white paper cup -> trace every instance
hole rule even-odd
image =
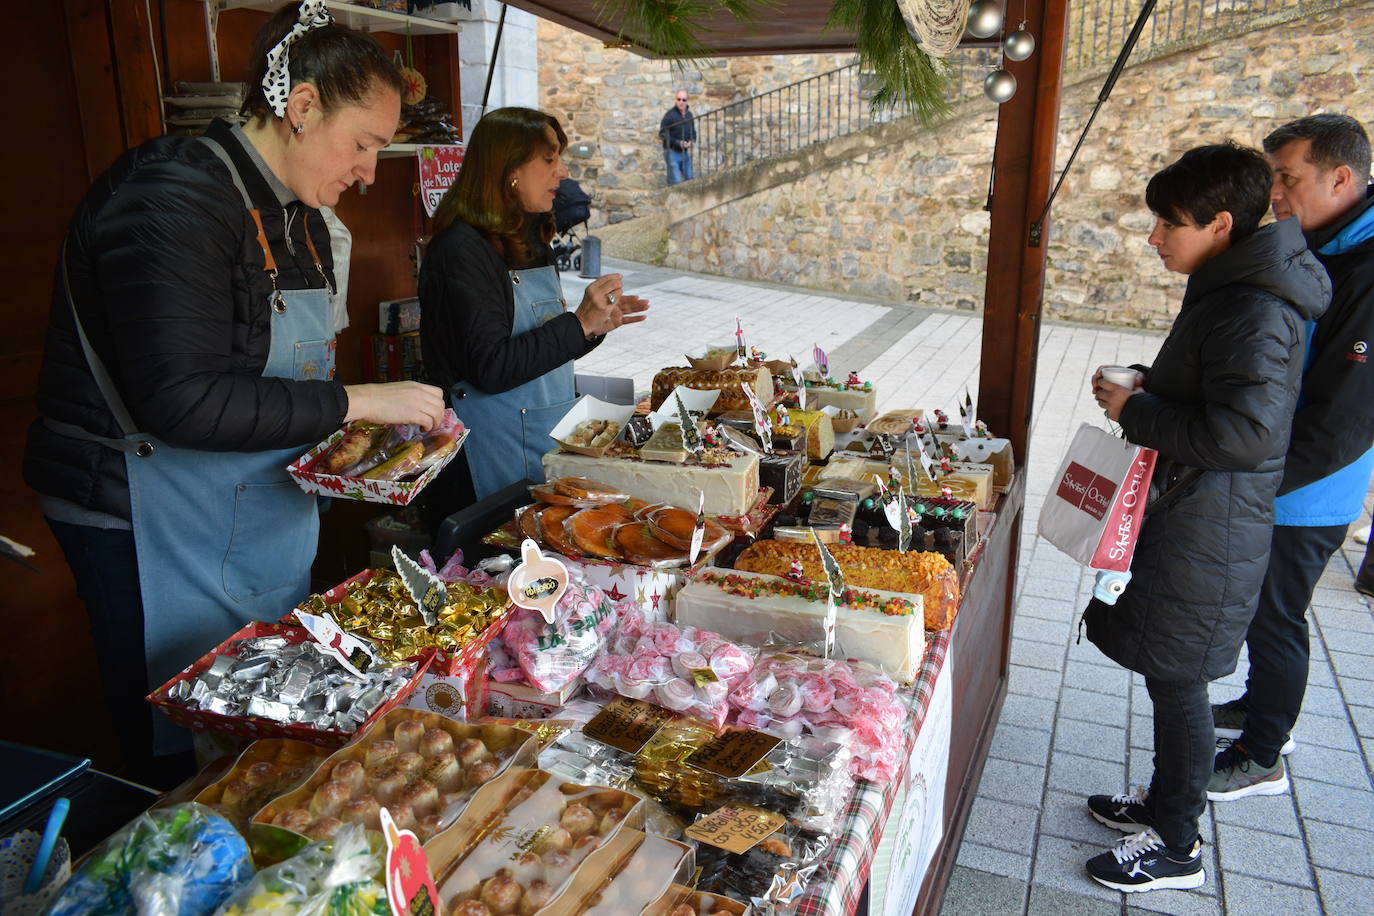
[[[1100,369],[1102,380],[1132,390],[1135,386],[1139,371],[1128,367],[1116,366],[1105,366]]]

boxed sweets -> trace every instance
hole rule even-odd
[[[326,746],[341,746],[387,711],[404,701],[433,660],[428,654],[417,663],[373,667],[361,676],[349,671],[331,652],[310,640],[305,628],[255,622],[245,627],[146,698],[180,726],[223,732],[251,739],[267,737],[292,738]]]
[[[423,842],[451,824],[476,792],[496,778],[512,762],[532,762],[538,742],[529,731],[507,725],[458,723],[434,713],[411,709],[400,709],[390,712],[357,741],[332,755],[304,785],[270,802],[254,816],[250,830],[255,853],[261,859],[278,860],[297,851],[307,841],[331,838],[346,822],[378,831],[380,807],[386,806],[398,827],[413,830]]]
[[[771,634],[802,645],[823,639],[823,624],[827,608],[828,583],[824,577],[813,579],[709,568],[696,575],[677,595],[674,617],[681,625],[713,630],[730,639],[754,645],[769,643]],[[924,648],[925,620],[922,595],[863,588],[847,584],[845,591],[836,601],[836,651],[842,655],[878,665],[902,683],[911,683],[918,673]]]
[[[332,497],[345,497],[395,505],[407,505],[454,457],[466,438],[468,431],[450,408],[446,409],[439,427],[427,433],[412,425],[391,426],[363,421],[353,421],[337,431],[288,466],[287,472],[305,492]]]
[[[923,552],[900,552],[841,544],[831,550],[844,575],[846,585],[853,588],[872,589],[920,596],[926,629],[945,629],[951,624],[957,611],[960,594],[956,572],[948,560],[938,554]],[[802,579],[819,582],[826,581],[818,550],[812,543],[762,540],[746,548],[736,561],[736,570],[785,577],[793,572],[793,561],[800,563]]]
[[[678,883],[674,885],[664,896],[643,912],[642,916],[745,916],[750,909],[745,903],[717,894],[697,890],[685,884]]]
[[[938,432],[934,434],[935,442],[941,453],[949,457],[951,461],[961,463],[987,463],[992,469],[992,486],[1000,491],[1009,486],[1015,471],[1014,454],[1009,439],[983,436],[966,437],[960,432]]]
[[[654,377],[651,389],[651,405],[654,410],[658,410],[678,386],[705,391],[719,391],[720,395],[712,408],[713,412],[728,410],[751,410],[750,401],[741,386],[748,386],[763,405],[770,405],[776,397],[771,374],[764,367],[734,367],[717,370],[700,370],[684,367],[673,367],[661,370]]]
[[[696,508],[699,490],[705,495],[705,511],[710,515],[744,516],[760,501],[759,459],[757,455],[738,453],[723,449],[708,449],[701,459],[691,459],[679,465],[641,460],[630,445],[622,442],[613,444],[603,457],[596,458],[553,450],[543,457],[545,479],[568,478],[588,478],[616,488],[648,502]]]
[[[741,776],[726,776],[710,770],[692,756],[713,743],[722,749],[716,759],[728,758],[743,765],[736,753],[748,754],[763,736],[742,728],[730,727],[720,734],[703,722],[690,718],[678,718],[664,724],[634,757],[635,783],[676,810],[712,809],[728,803],[753,805],[784,815],[788,820],[822,832],[833,829],[854,785],[849,771],[852,752],[839,744],[805,734],[781,739]]]
[[[613,838],[622,825],[636,828],[642,821],[639,797],[621,790],[562,781],[538,769],[522,769],[475,797],[453,826],[425,844],[446,913],[457,914],[538,912],[562,891],[584,860]]]
[[[572,884],[542,916],[622,916],[642,913],[646,907],[666,894],[673,884],[690,881],[694,870],[693,847],[667,838],[624,826],[612,841],[596,852],[579,868]]]
[[[230,820],[241,833],[245,834],[250,818],[270,800],[295,788],[307,779],[328,756],[329,752],[314,744],[286,739],[264,739],[254,742],[245,749],[222,777],[196,794],[194,801],[218,812]]]

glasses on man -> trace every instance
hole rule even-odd
[[[688,101],[687,97],[677,97],[676,101],[680,102],[684,102]]]

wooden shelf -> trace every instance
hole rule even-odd
[[[463,29],[460,24],[356,5],[342,0],[326,0],[326,5],[338,23],[353,29],[374,32],[386,32],[416,35],[457,34]],[[281,6],[281,0],[212,0],[219,11],[234,9],[249,9],[272,13]]]

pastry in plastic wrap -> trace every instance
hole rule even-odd
[[[767,837],[745,853],[731,853],[705,843],[698,843],[696,857],[700,873],[697,889],[748,902],[762,913],[789,913],[803,894],[807,885],[815,875],[832,843],[828,834],[788,825]]]
[[[956,571],[942,555],[926,552],[905,552],[848,545],[832,547],[831,552],[843,572],[846,586],[921,595],[926,630],[945,629],[951,625],[958,608],[960,594]],[[805,580],[826,582],[818,548],[809,543],[762,540],[751,545],[740,554],[735,564],[737,570],[785,577],[791,572],[793,561],[801,563]]]
[[[554,623],[548,623],[539,611],[518,607],[513,610],[500,638],[503,650],[519,667],[526,683],[545,693],[555,693],[578,679],[604,647],[618,619],[619,608],[600,588],[573,580],[556,605]],[[495,679],[502,680],[501,668],[492,672]]]
[[[559,912],[584,916],[619,916],[642,913],[647,906],[664,896],[675,882],[691,879],[694,861],[692,847],[673,840],[624,827],[615,838],[626,848],[622,851],[607,849],[607,853],[617,853],[602,862],[603,853],[594,854],[579,871],[575,884],[559,897]]]
[[[558,895],[580,865],[625,824],[633,827],[638,820],[638,797],[617,789],[564,782],[541,770],[513,771],[508,779],[480,794],[452,827],[427,842],[426,850],[439,887],[442,905],[449,913],[480,912],[479,904],[494,914],[534,912]]]
[[[47,912],[59,916],[134,914],[157,914],[161,916],[207,916],[254,873],[247,843],[228,820],[204,806],[189,803],[147,811],[114,834],[88,855],[61,890]]]
[[[194,801],[216,810],[227,818],[242,832],[246,831],[248,822],[254,813],[270,800],[294,788],[307,779],[328,756],[329,752],[309,743],[284,739],[263,739],[250,744],[223,776],[195,796]]]

